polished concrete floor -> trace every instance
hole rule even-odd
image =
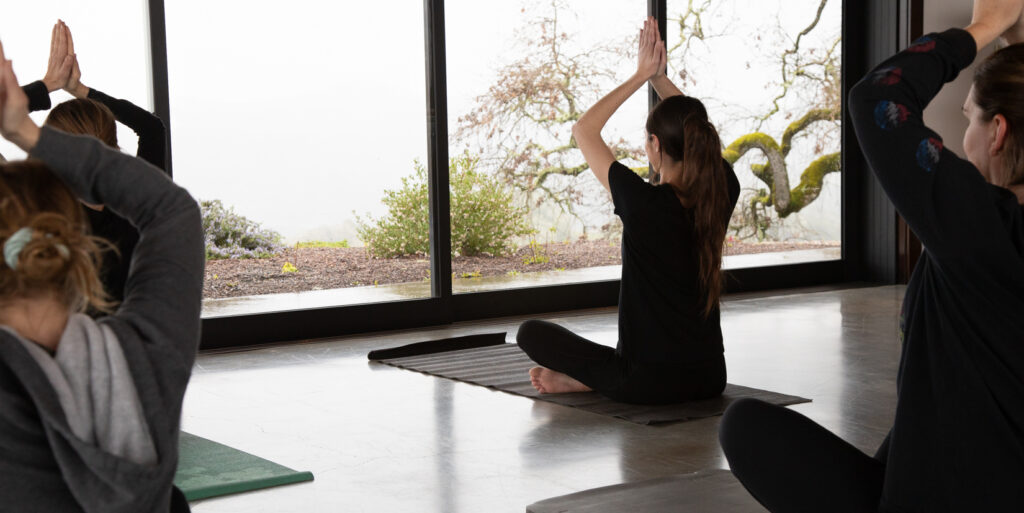
[[[369,362],[364,354],[372,349],[450,336],[508,330],[510,342],[521,318],[507,318],[421,330],[373,334],[247,351],[200,355],[185,401],[183,429],[316,475],[316,481],[193,503],[195,512],[522,512],[530,502],[591,488],[711,468],[727,468],[716,438],[719,417],[664,426],[645,426]],[[891,424],[895,400],[895,380],[900,348],[896,339],[898,308],[905,288],[893,286],[725,299],[722,319],[730,382],[813,398],[812,403],[793,406],[865,451],[874,451]],[[613,345],[617,334],[615,309],[599,309],[544,316],[601,343]]]

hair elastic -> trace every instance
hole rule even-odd
[[[25,246],[31,241],[33,230],[27,227],[23,227],[12,234],[3,244],[3,254],[6,265],[13,270],[17,269],[20,255]],[[70,252],[66,245],[58,243],[54,245],[62,257],[66,259],[70,258]],[[46,238],[52,238],[52,234],[47,234]]]

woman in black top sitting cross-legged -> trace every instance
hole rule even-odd
[[[48,70],[43,79],[22,87],[28,98],[30,111],[47,110],[51,105],[49,93],[62,88],[75,98],[54,106],[44,124],[68,133],[94,136],[112,148],[118,148],[116,121],[124,124],[138,135],[137,156],[166,172],[166,128],[160,118],[126,100],[113,98],[96,89],[84,85],[81,80],[81,73],[70,30],[62,20],[53,26]],[[117,248],[117,253],[105,252],[101,269],[101,279],[110,298],[116,302],[123,300],[131,259],[139,238],[138,232],[128,221],[100,205],[88,205],[87,216],[93,234],[111,242]]]
[[[901,360],[897,380],[897,399],[893,427],[873,458],[797,412],[746,398],[732,404],[721,421],[720,440],[733,472],[754,496],[772,512],[1024,512],[1024,207],[1024,19],[1022,0],[978,0],[971,26],[926,36],[884,62],[852,88],[848,108],[865,157],[892,203],[923,243],[924,250],[907,287],[900,317]],[[945,148],[941,137],[924,124],[923,111],[944,85],[974,60],[977,52],[1002,34],[1010,44],[979,65],[963,108],[968,124],[963,143],[966,161]]]
[[[739,194],[739,184],[728,163],[722,159],[720,139],[700,101],[683,95],[665,76],[666,53],[654,19],[648,19],[640,35],[638,72],[589,109],[573,127],[573,136],[595,176],[611,194],[616,214],[623,220],[622,267],[619,308],[619,343],[615,349],[590,342],[555,324],[532,319],[519,327],[517,343],[539,366],[530,370],[532,384],[542,393],[594,391],[621,402],[655,404],[680,402],[716,396],[724,389],[726,377],[718,304],[721,287],[721,259],[728,222]],[[612,114],[649,79],[662,100],[648,116],[646,148],[657,185],[649,183],[616,160],[599,133]]]

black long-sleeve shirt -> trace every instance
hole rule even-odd
[[[102,211],[87,209],[87,214],[93,234],[110,241],[117,247],[119,255],[107,254],[102,264],[101,277],[105,289],[115,301],[122,301],[132,256],[139,237],[138,233],[129,222],[106,209]],[[94,88],[90,88],[88,98],[107,106],[114,115],[116,120],[133,130],[138,136],[137,156],[166,172],[166,129],[160,118],[126,100],[113,98]],[[28,97],[30,111],[50,109],[51,104],[47,88],[40,80],[22,87]]]
[[[884,62],[851,90],[849,105],[856,133],[868,162],[893,204],[926,247],[908,285],[901,315],[900,335],[903,340],[895,421],[889,439],[881,511],[905,512],[1024,511],[1024,242],[1024,212],[1011,191],[987,183],[975,167],[943,147],[942,138],[923,124],[922,111],[942,87],[975,59],[977,45],[969,33],[956,29],[923,37],[906,50]]]

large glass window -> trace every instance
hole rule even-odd
[[[22,85],[42,79],[46,72],[51,40],[51,30],[58,19],[63,19],[71,30],[82,75],[82,83],[118,98],[124,98],[146,109],[152,109],[149,35],[146,2],[139,0],[113,0],[99,4],[68,0],[22,3],[0,16],[0,32],[7,57],[13,60],[15,70]],[[118,124],[118,143],[125,152],[135,154],[138,139],[131,130]],[[21,159],[25,154],[7,141],[0,140],[0,154],[9,159]],[[52,106],[73,98],[60,89],[50,94]],[[30,115],[38,124],[42,124],[48,111],[40,111]]]
[[[204,317],[289,310],[430,296],[426,183],[421,164],[427,161],[422,1],[414,0],[391,2],[383,18],[379,5],[369,2],[325,2],[302,0],[288,3],[178,0],[166,3],[168,62],[175,180],[203,202],[208,242]],[[396,248],[409,249],[398,258],[390,258]]]
[[[477,2],[466,0],[445,1],[452,198],[454,293],[561,283],[616,279],[620,276],[619,224],[613,214],[610,196],[592,174],[570,135],[573,123],[600,98],[636,71],[636,35],[647,13],[647,4],[641,1],[601,0],[519,0],[508,2]],[[643,175],[647,172],[643,146],[648,99],[645,87],[628,100],[611,119],[603,134],[621,161]]]
[[[732,162],[743,189],[734,213],[726,246],[725,268],[734,268],[837,259],[841,258],[841,215],[840,138],[842,1],[838,0],[669,0],[666,33],[670,77],[689,94],[704,100],[726,148],[725,157]]]

